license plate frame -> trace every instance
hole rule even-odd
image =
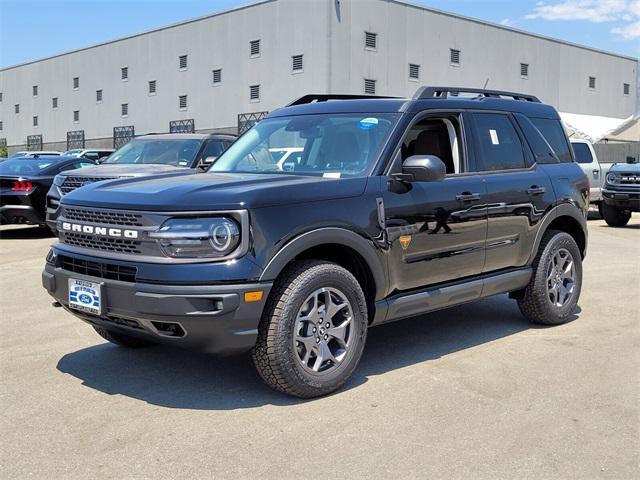
[[[81,279],[69,278],[68,283],[69,288],[68,293],[69,308],[94,315],[102,316],[103,310],[103,306],[102,283],[99,283]]]

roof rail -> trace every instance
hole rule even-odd
[[[331,100],[341,100],[364,99],[384,99],[399,98],[401,97],[367,95],[347,94],[309,94],[301,97],[286,105],[287,107],[311,103],[328,101]]]
[[[497,98],[504,97],[511,97],[515,100],[528,101],[528,102],[541,103],[539,99],[535,96],[526,94],[504,91],[472,88],[456,87],[444,87],[424,86],[417,90],[413,97],[414,100],[423,99],[448,98],[450,96],[457,96],[461,93],[474,93],[484,97],[493,97]]]

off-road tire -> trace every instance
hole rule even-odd
[[[128,348],[139,348],[154,345],[154,342],[141,339],[121,333],[108,330],[101,327],[94,326],[95,331],[106,340],[116,345]]]
[[[533,263],[533,273],[528,285],[520,295],[516,297],[520,311],[532,323],[548,325],[556,325],[564,323],[569,320],[577,304],[580,294],[582,282],[582,257],[579,249],[573,237],[566,232],[554,230],[549,230],[544,234]],[[561,248],[566,249],[571,255],[575,264],[575,282],[573,294],[568,300],[566,304],[561,307],[553,305],[549,297],[547,286],[547,270],[554,255]]]
[[[631,216],[631,212],[627,211],[620,210],[613,206],[604,203],[603,208],[603,217],[605,221],[609,226],[614,227],[624,227],[628,223]]]
[[[260,375],[269,386],[283,393],[302,398],[310,398],[329,394],[342,386],[355,370],[360,360],[366,340],[367,328],[367,304],[360,284],[350,272],[336,264],[312,259],[293,263],[280,275],[269,296],[258,330],[258,338],[252,353],[254,363]],[[341,363],[332,371],[323,375],[312,375],[304,369],[294,348],[294,333],[296,318],[303,303],[311,293],[318,288],[338,288],[346,296],[352,307],[352,338],[347,355]]]
[[[598,212],[601,218],[604,218],[603,208],[604,204],[604,202],[602,201],[597,203]]]

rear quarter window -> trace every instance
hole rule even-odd
[[[569,144],[565,134],[564,130],[560,121],[553,119],[530,118],[531,121],[545,138],[556,154],[560,162],[566,163],[568,162],[572,162],[572,158]]]

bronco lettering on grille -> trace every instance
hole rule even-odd
[[[62,230],[67,231],[100,236],[105,236],[119,238],[137,239],[139,234],[137,230],[115,228],[87,225],[83,225],[67,222],[61,222]]]

